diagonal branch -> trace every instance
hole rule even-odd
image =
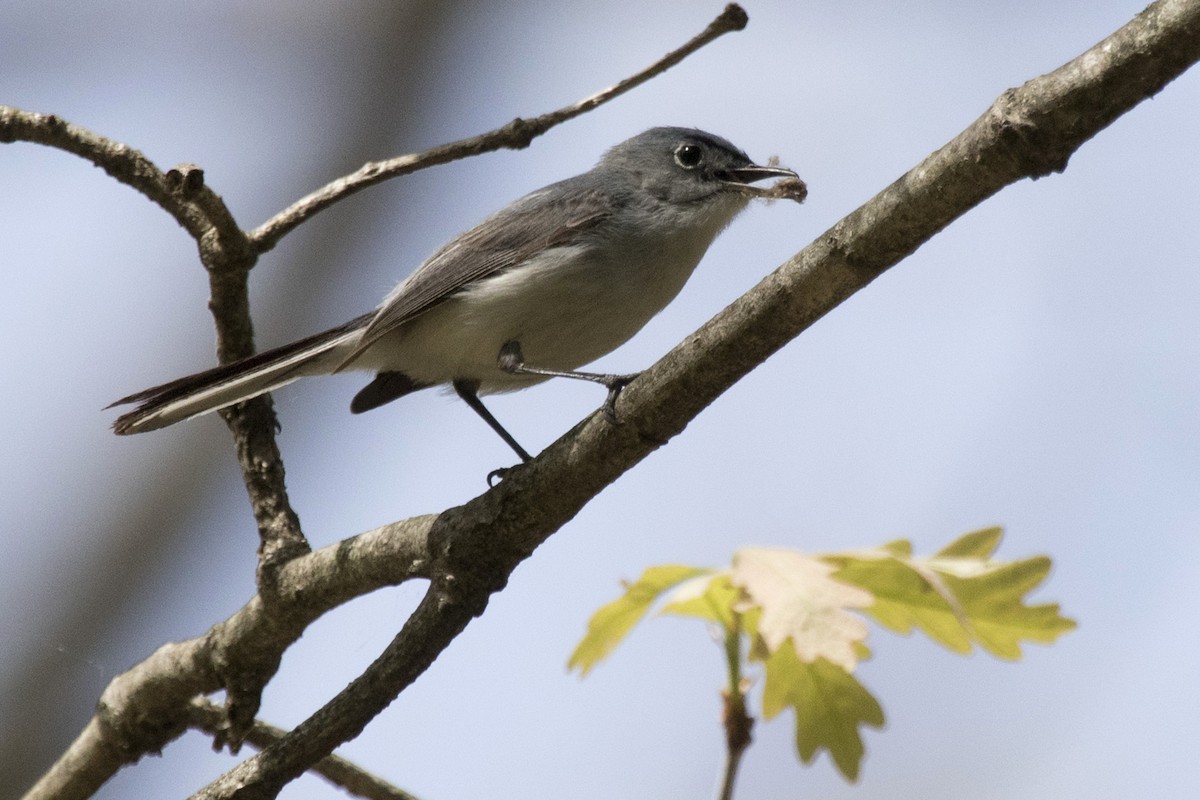
[[[660,360],[622,394],[621,425],[611,425],[599,412],[586,419],[530,463],[513,468],[497,488],[438,517],[429,536],[435,550],[434,580],[424,600],[389,647],[363,674],[285,738],[229,771],[194,798],[270,798],[311,763],[358,733],[435,659],[473,614],[483,613],[489,594],[503,587],[515,566],[610,483],[675,434],[726,389],[825,314],[970,209],[1011,183],[1063,170],[1071,153],[1112,121],[1158,91],[1200,58],[1200,0],[1161,0],[1093,48],[1057,70],[1007,92],[962,133],[809,245]]]
[[[679,63],[686,57],[726,33],[742,30],[748,22],[746,12],[737,4],[730,4],[701,33],[641,71],[595,94],[560,109],[528,119],[518,118],[497,129],[466,139],[441,145],[421,153],[405,155],[366,164],[353,173],[332,182],[301,199],[248,234],[260,254],[272,249],[284,236],[310,217],[350,195],[388,179],[440,164],[500,149],[524,149],[535,139],[557,125],[590,111],[638,86]]]

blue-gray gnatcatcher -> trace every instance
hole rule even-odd
[[[444,245],[389,294],[378,309],[325,332],[123,398],[112,405],[139,403],[113,425],[119,435],[153,430],[257,396],[307,376],[357,369],[375,371],[376,377],[351,400],[351,412],[361,413],[420,389],[448,384],[527,462],[529,455],[479,401],[479,394],[518,390],[557,376],[592,380],[610,389],[604,410],[612,417],[618,391],[635,376],[577,372],[577,368],[603,356],[628,340],[677,295],[714,239],[755,196],[768,196],[772,191],[750,187],[751,182],[773,177],[787,178],[788,190],[774,195],[803,200],[805,186],[791,169],[757,165],[727,140],[692,128],[653,128],[610,149],[592,170],[528,194]]]

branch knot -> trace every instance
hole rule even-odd
[[[204,170],[194,163],[184,163],[172,168],[165,173],[165,177],[168,189],[183,199],[193,199],[204,186]]]
[[[504,146],[514,150],[527,148],[536,136],[541,135],[549,127],[543,122],[539,124],[539,119],[528,119],[517,117],[502,127],[499,131],[501,137],[504,142]]]

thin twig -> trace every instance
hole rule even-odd
[[[53,114],[43,114],[0,105],[0,142],[29,141],[72,153],[98,166],[116,180],[130,186],[164,209],[197,241],[210,229],[212,223],[203,209],[192,202],[189,194],[178,191],[178,185],[139,151],[64,120]]]
[[[366,164],[353,173],[336,180],[301,199],[248,234],[259,253],[269,251],[288,233],[311,216],[359,191],[388,179],[440,164],[500,149],[521,149],[555,126],[589,111],[623,94],[667,70],[697,50],[726,33],[743,29],[749,21],[746,12],[737,4],[730,4],[700,34],[638,73],[571,105],[530,119],[517,118],[501,127],[477,136],[441,145],[418,154],[409,154]]]
[[[322,776],[331,783],[352,795],[370,800],[418,800],[415,796],[378,777],[348,760],[336,755],[329,755],[314,764],[309,771]],[[213,735],[216,743],[222,742],[227,722],[223,708],[204,698],[194,698],[189,707],[188,722],[190,726]],[[262,749],[279,741],[286,734],[285,730],[256,719],[245,737],[246,742],[257,748]]]

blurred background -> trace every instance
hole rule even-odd
[[[1056,569],[1036,600],[1060,602],[1081,628],[1015,664],[953,655],[924,640],[876,632],[858,677],[883,700],[888,728],[869,732],[861,783],[846,785],[824,756],[808,770],[795,760],[790,717],[759,725],[738,786],[741,798],[1192,798],[1200,733],[1200,502],[1200,282],[1197,201],[1200,71],[1193,70],[1081,148],[1064,174],[1017,184],[975,209],[742,381],[670,444],[611,487],[546,544],[422,679],[342,752],[421,797],[711,797],[721,760],[721,651],[697,622],[653,618],[583,682],[564,668],[591,612],[651,563],[725,564],[737,546],[770,544],[820,553],[908,537],[924,553],[985,524],[1007,527],[1001,558],[1050,554]],[[112,399],[215,363],[205,275],[190,239],[157,207],[78,158],[29,143],[0,147],[3,476],[0,491],[0,796],[17,796],[78,734],[108,681],[167,641],[194,637],[241,606],[253,591],[256,533],[225,427],[215,415],[143,437],[112,436]],[[630,95],[549,133],[527,151],[495,153],[390,182],[339,204],[286,238],[252,273],[258,345],[268,348],[365,312],[440,243],[526,191],[589,168],[606,147],[655,124],[700,126],[731,139],[759,161],[776,154],[809,183],[808,203],[752,207],[715,245],[682,296],[631,343],[598,364],[613,372],[641,369],[823,231],[972,122],[1001,93],[1072,58],[1139,12],[1142,0],[890,3],[745,1],[751,22]],[[0,102],[53,114],[139,149],[163,168],[195,161],[246,228],[366,161],[421,149],[573,102],[638,70],[703,29],[722,3],[267,2],[56,4],[18,0],[0,6]],[[476,496],[488,471],[513,460],[505,445],[456,399],[427,391],[358,418],[346,411],[361,374],[297,383],[275,395],[292,499],[315,546]],[[423,593],[422,583],[364,597],[319,621],[286,656],[260,716],[283,727],[299,723],[379,653]],[[109,782],[101,798],[185,797],[237,762],[192,732]],[[493,410],[526,447],[539,450],[602,402],[596,387],[559,382],[493,400]],[[319,779],[303,778],[283,791],[292,799],[337,796]]]

